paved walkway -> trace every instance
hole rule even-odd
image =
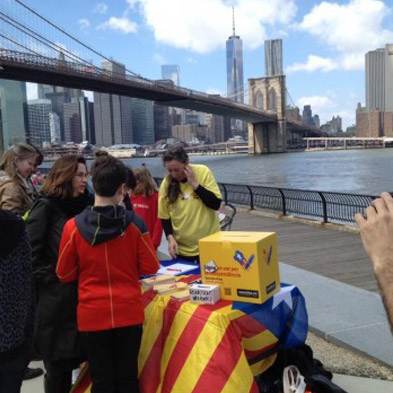
[[[364,251],[358,234],[324,227],[319,224],[312,225],[299,222],[262,216],[257,214],[244,211],[238,211],[231,230],[266,231],[277,232],[279,241],[279,259],[290,265],[364,289],[377,292],[378,288],[367,256]]]

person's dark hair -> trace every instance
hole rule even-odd
[[[65,199],[72,198],[73,194],[72,181],[78,170],[78,164],[82,164],[86,166],[86,161],[82,156],[74,155],[65,155],[55,161],[47,176],[41,189],[41,193],[47,196]]]
[[[136,177],[134,172],[130,167],[128,170],[126,185],[127,188],[133,190],[135,187],[137,182],[136,181]]]
[[[35,151],[36,151],[37,155],[35,162],[36,163],[36,167],[40,166],[42,163],[44,158],[43,154],[40,149],[36,146],[32,144],[29,145],[32,146]]]
[[[95,191],[97,195],[104,197],[111,197],[115,195],[119,187],[127,182],[129,170],[122,161],[108,154],[106,155],[101,155],[96,159],[92,165],[91,170],[92,179],[94,191]]]
[[[174,160],[178,161],[182,163],[187,164],[189,163],[189,159],[188,155],[182,145],[174,145],[172,146],[166,150],[163,156],[163,162],[165,163]]]
[[[178,145],[174,145],[165,152],[163,156],[163,160],[164,164],[171,161],[175,160],[184,164],[189,164],[189,158],[186,152],[183,147],[184,146]],[[180,187],[180,183],[175,179],[169,176],[168,181],[168,186],[166,192],[166,197],[170,204],[174,203],[177,199],[181,192]]]
[[[96,159],[102,157],[106,157],[110,154],[107,151],[103,150],[99,150],[95,152],[95,157]]]

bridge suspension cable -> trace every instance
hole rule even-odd
[[[28,27],[23,25],[11,17],[7,15],[0,11],[0,19],[4,21],[16,29],[36,40],[46,46],[60,53],[63,53],[66,58],[67,56],[70,60],[84,63],[88,65],[93,65],[87,61],[75,54],[67,50],[67,48],[61,46],[51,41],[44,37],[40,34],[34,31]],[[39,53],[30,49],[25,46],[19,44],[14,41],[14,43],[18,45],[27,49],[33,53],[39,55]]]
[[[15,4],[16,3],[35,16],[53,28],[79,45],[98,56],[100,58],[112,63],[115,61],[104,55],[89,45],[83,42],[73,35],[71,34],[61,27],[57,25],[30,7],[20,0],[14,0]],[[22,25],[24,29],[28,30],[30,34],[26,31],[22,29],[18,29],[39,42],[42,38],[46,43],[45,45],[50,47],[51,49],[63,54],[65,57],[68,53],[68,58],[73,59],[73,61],[77,60],[88,65],[92,66],[93,63],[84,59],[80,56],[70,51],[66,47],[60,46],[54,42],[44,37],[36,31],[24,25]],[[151,82],[151,80],[140,75],[125,67],[125,71],[133,77],[143,80]],[[12,18],[8,16],[11,21]],[[112,72],[113,75],[117,73]],[[40,36],[40,39],[36,38]],[[16,22],[20,25],[22,24]],[[33,36],[36,35],[37,37]]]

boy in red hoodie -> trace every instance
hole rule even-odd
[[[123,200],[128,169],[121,161],[111,156],[102,156],[95,161],[91,168],[95,199],[94,206],[86,208],[83,212],[67,222],[64,228],[60,245],[57,274],[61,281],[66,282],[78,280],[78,305],[77,310],[78,330],[85,333],[90,371],[93,384],[91,393],[120,393],[139,392],[137,361],[140,346],[144,316],[139,279],[141,275],[152,274],[157,271],[159,264],[151,239],[142,220],[131,211],[127,211],[118,204]]]

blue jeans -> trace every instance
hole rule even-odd
[[[0,393],[20,393],[22,383],[25,370],[29,362],[31,347],[30,349],[30,345],[25,344],[15,349],[4,353],[0,353]]]

